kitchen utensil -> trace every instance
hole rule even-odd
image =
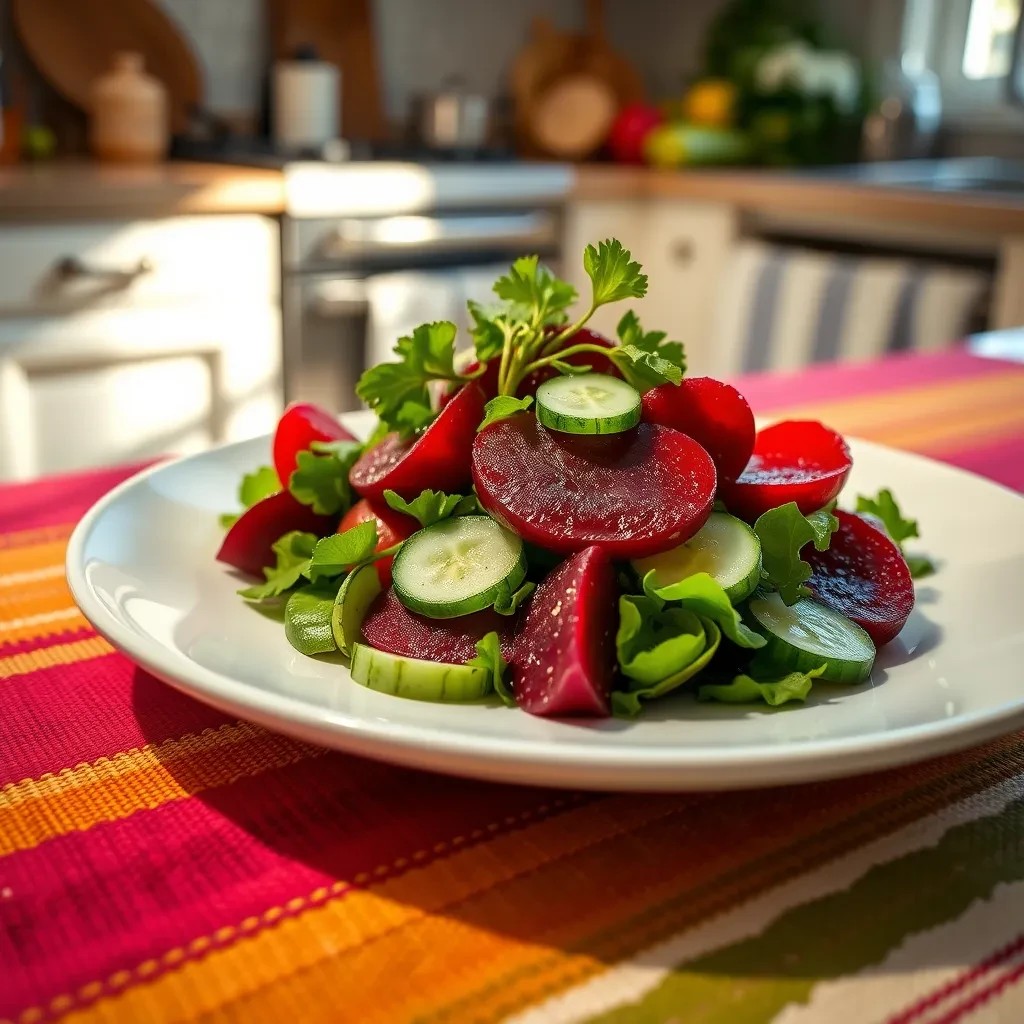
[[[91,92],[90,146],[95,156],[102,161],[118,163],[151,163],[159,161],[166,153],[169,140],[167,90],[157,79],[145,73],[143,56],[135,51],[115,54],[111,69],[94,82]]]
[[[414,121],[418,142],[428,149],[441,150],[470,151],[482,149],[489,140],[491,125],[491,104],[487,97],[467,91],[461,78],[448,78],[438,92],[424,94],[417,98],[414,111]]]
[[[75,0],[11,0],[14,22],[25,48],[38,70],[63,97],[82,110],[89,110],[93,82],[110,69],[115,53],[129,51],[140,53],[150,74],[167,88],[171,128],[175,133],[186,130],[190,111],[202,103],[202,82],[196,56],[174,22],[151,0],[108,0],[90,5],[87,14]]]
[[[339,108],[342,87],[338,68],[329,62],[317,59],[316,51],[310,46],[299,47],[293,59],[275,62],[273,78],[273,136],[276,147],[283,152],[317,151],[340,135]]]
[[[349,139],[379,141],[387,136],[387,128],[381,102],[372,7],[371,0],[273,0],[268,0],[267,7],[271,57],[276,60],[286,59],[300,46],[314,42],[321,59],[339,68],[339,104],[344,135]]]

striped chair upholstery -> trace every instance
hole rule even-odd
[[[938,349],[964,336],[975,325],[974,318],[990,286],[990,275],[983,270],[910,258],[869,255],[846,255],[745,240],[737,248],[720,292],[713,343],[704,372],[726,375],[765,369],[793,369],[816,362],[868,360],[888,351]]]

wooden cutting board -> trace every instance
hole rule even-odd
[[[198,61],[189,44],[172,20],[151,0],[105,0],[90,5],[87,13],[81,0],[12,0],[12,17],[24,48],[40,73],[59,94],[79,109],[89,110],[92,82],[110,69],[115,52],[133,50],[143,54],[147,71],[167,88],[172,132],[183,133],[188,123],[189,112],[201,106],[203,87]]]
[[[340,67],[341,113],[342,136],[348,139],[379,141],[387,136],[387,126],[382,107],[372,6],[371,0],[268,0],[268,33],[272,57],[276,60],[289,58],[296,48],[303,45],[314,45],[320,58]]]

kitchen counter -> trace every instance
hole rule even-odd
[[[84,162],[17,166],[0,170],[0,221],[91,219],[99,217],[154,216],[206,213],[248,213],[281,214],[285,201],[284,175],[276,170],[216,164],[173,162],[144,167],[116,166]]]
[[[614,200],[644,198],[673,198],[724,203],[746,212],[808,216],[825,215],[832,219],[848,217],[854,222],[869,220],[1005,236],[1024,233],[1024,192],[1016,195],[1007,193],[939,192],[923,188],[884,186],[805,172],[789,172],[742,170],[663,170],[640,167],[585,165],[578,168],[573,196],[577,200]]]

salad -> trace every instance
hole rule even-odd
[[[360,379],[356,392],[378,416],[377,429],[362,443],[328,411],[303,402],[286,408],[273,438],[273,463],[245,476],[238,490],[242,512],[221,517],[227,530],[217,558],[260,581],[239,591],[244,599],[279,614],[288,640],[303,655],[343,654],[357,683],[399,697],[449,702],[495,698],[536,715],[633,716],[647,703],[687,686],[699,700],[776,705],[805,700],[813,684],[856,684],[869,679],[877,649],[898,635],[914,606],[914,578],[931,570],[927,558],[905,554],[902,544],[919,534],[888,491],[858,497],[852,512],[836,507],[853,462],[843,437],[817,421],[782,421],[757,432],[747,400],[731,385],[708,377],[686,377],[683,344],[643,328],[633,308],[623,313],[613,340],[585,326],[598,307],[644,297],[648,279],[619,241],[587,246],[583,260],[592,291],[581,307],[574,289],[528,255],[495,283],[492,308],[470,303],[472,358],[458,358],[454,323],[425,323],[395,344],[395,361],[372,367]]]

